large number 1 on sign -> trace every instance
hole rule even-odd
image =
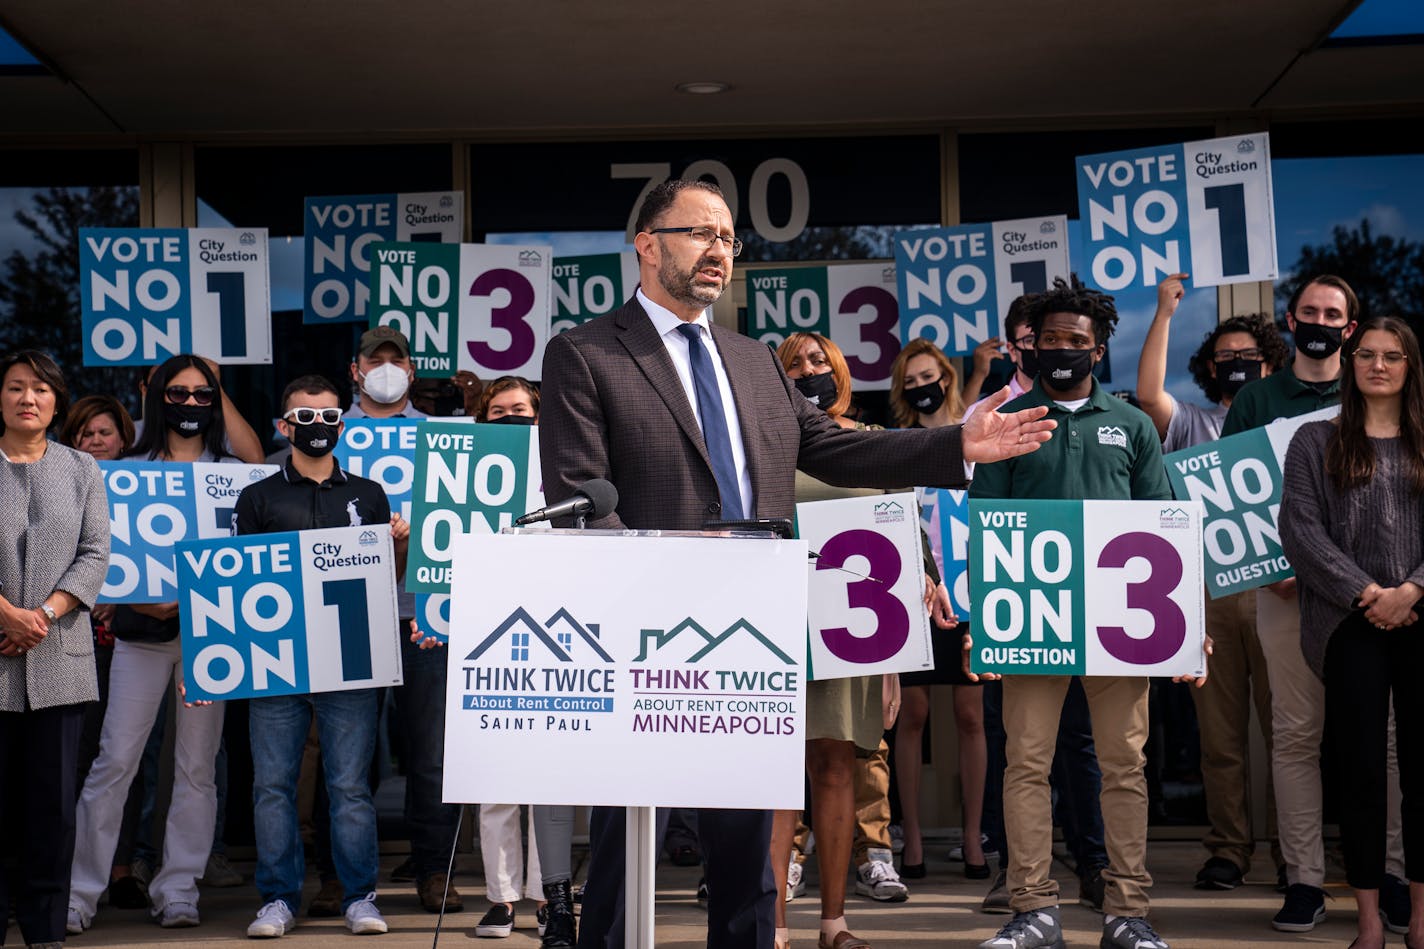
[[[225,358],[245,356],[247,347],[246,332],[245,287],[243,274],[235,272],[208,272],[207,277],[207,291],[218,296],[219,310],[220,346],[221,354]]]
[[[868,637],[854,636],[845,626],[820,630],[820,635],[830,651],[844,661],[867,664],[879,662],[895,656],[907,642],[909,631],[909,616],[905,606],[891,591],[900,575],[902,567],[898,550],[889,538],[869,530],[851,530],[837,534],[823,545],[816,563],[816,570],[841,569],[852,556],[864,557],[868,565],[868,578],[846,584],[848,604],[852,609],[864,608],[872,611],[876,619],[875,633]]]
[[[469,291],[470,296],[488,296],[501,289],[509,293],[509,300],[505,305],[491,308],[491,326],[510,333],[510,344],[504,349],[496,349],[484,342],[476,340],[467,341],[468,352],[480,366],[497,371],[510,371],[526,364],[533,355],[536,343],[535,333],[526,318],[532,310],[535,300],[534,289],[528,280],[517,272],[503,268],[496,268],[483,273],[473,281]]]
[[[338,615],[343,680],[348,682],[366,680],[372,678],[372,660],[370,652],[370,631],[365,578],[340,579],[322,582],[323,605],[336,607]]]
[[[1243,183],[1206,187],[1203,193],[1205,208],[1217,211],[1223,277],[1248,273],[1250,268],[1245,201],[1245,189]]]
[[[1152,633],[1143,640],[1131,636],[1120,626],[1099,626],[1098,635],[1106,651],[1121,661],[1142,665],[1150,665],[1168,661],[1181,648],[1186,636],[1186,619],[1179,605],[1169,597],[1182,580],[1183,567],[1180,555],[1170,542],[1156,535],[1144,532],[1130,532],[1115,537],[1105,545],[1098,559],[1098,566],[1104,568],[1121,568],[1135,558],[1145,559],[1150,567],[1146,580],[1127,584],[1126,606],[1130,609],[1140,609],[1149,613],[1153,622]]]

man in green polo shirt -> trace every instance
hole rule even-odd
[[[978,467],[970,490],[971,498],[1052,499],[1170,499],[1157,431],[1145,413],[1103,391],[1091,374],[1119,320],[1111,297],[1086,288],[1074,277],[1069,284],[1060,279],[1029,306],[1040,374],[1033,388],[1009,404],[1015,408],[1044,405],[1059,427],[1054,438],[1033,455]],[[1003,711],[1008,761],[1003,790],[1003,808],[1010,855],[1007,880],[1014,917],[980,949],[1055,949],[1062,946],[1058,885],[1050,875],[1052,856],[1052,806],[1049,779],[1062,705],[1071,677],[1024,675],[1004,678]],[[1142,752],[1148,733],[1148,678],[1097,676],[1081,679],[1089,705],[1102,777],[1101,803],[1109,865],[1101,874],[1105,883],[1103,946],[1112,949],[1165,949],[1166,945],[1147,922],[1149,876],[1145,865],[1148,801]]]
[[[1271,924],[1280,931],[1308,932],[1325,917],[1323,822],[1320,750],[1324,724],[1324,688],[1305,663],[1300,644],[1300,617],[1293,577],[1256,591],[1257,634],[1265,658],[1271,693],[1273,727],[1272,768],[1280,847],[1285,866],[1285,900]],[[1287,324],[1295,339],[1295,356],[1287,368],[1241,388],[1223,423],[1223,437],[1340,403],[1341,348],[1356,326],[1360,307],[1355,293],[1341,277],[1323,274],[1303,283],[1288,303]],[[1392,929],[1408,922],[1409,898],[1405,884],[1397,800],[1390,810],[1389,877],[1379,896]]]

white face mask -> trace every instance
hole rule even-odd
[[[383,363],[370,371],[361,375],[362,387],[363,392],[376,402],[382,404],[392,404],[400,401],[408,391],[410,383],[407,371],[392,363]]]

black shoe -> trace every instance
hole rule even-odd
[[[701,855],[696,847],[685,844],[676,847],[669,854],[670,860],[675,866],[684,867],[699,866],[702,861]]]
[[[1241,885],[1243,881],[1242,870],[1227,858],[1213,856],[1208,859],[1197,874],[1194,887],[1201,890],[1231,890]]]
[[[698,906],[703,909],[707,909],[709,898],[709,888],[705,877],[699,879],[696,894],[696,898]]]
[[[964,866],[964,874],[966,878],[976,880],[988,879],[990,876],[990,869],[988,863],[976,864],[966,862]]]
[[[927,873],[925,864],[922,862],[916,864],[902,863],[899,874],[902,879],[922,879],[926,877]]]
[[[1410,897],[1408,884],[1393,875],[1386,875],[1379,892],[1380,915],[1387,930],[1397,934],[1407,934],[1411,917]]]
[[[546,901],[547,921],[540,941],[541,949],[574,949],[577,942],[576,922],[573,911],[573,902],[570,881],[562,880],[543,886]]]
[[[1316,887],[1298,883],[1289,885],[1286,891],[1284,905],[1272,921],[1272,925],[1276,930],[1288,932],[1308,932],[1325,919],[1324,891]]]
[[[497,938],[504,938],[509,936],[514,928],[515,916],[512,910],[503,903],[495,903],[484,915],[477,924],[475,928],[476,937]]]
[[[149,901],[146,888],[136,877],[129,875],[116,880],[112,880],[108,888],[108,902],[110,906],[123,909],[145,909],[149,907]]]
[[[415,882],[416,878],[413,857],[408,857],[391,871],[390,879],[394,882]]]
[[[1105,883],[1102,877],[1102,867],[1096,867],[1080,877],[1079,903],[1099,913],[1103,913],[1103,903],[1105,891]]]

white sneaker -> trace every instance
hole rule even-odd
[[[88,927],[88,922],[84,920],[80,911],[76,908],[70,907],[67,912],[66,933],[73,935],[81,935]]]
[[[793,859],[790,863],[788,870],[787,887],[785,901],[790,902],[797,897],[805,895],[807,889],[804,877],[804,866]]]
[[[276,938],[284,935],[296,926],[296,919],[284,900],[274,900],[261,907],[255,919],[247,929],[247,937],[252,938]]]
[[[908,888],[900,879],[891,862],[891,855],[889,851],[879,848],[873,848],[867,851],[869,858],[866,863],[857,868],[856,893],[881,902],[902,902],[908,899]]]
[[[372,890],[366,897],[351,904],[345,911],[346,923],[351,932],[356,935],[373,934],[385,934],[389,927],[375,904],[376,893]]]
[[[162,910],[155,909],[151,911],[151,918],[159,925],[164,928],[179,928],[194,927],[200,925],[200,918],[196,905],[187,902],[175,901],[165,905]]]

